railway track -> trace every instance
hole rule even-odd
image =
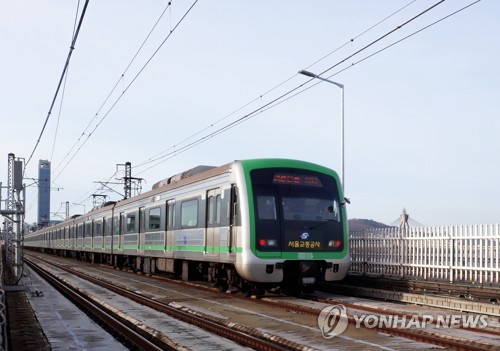
[[[258,350],[273,351],[282,351],[286,350],[301,351],[308,349],[307,347],[275,335],[261,332],[255,329],[229,322],[226,320],[195,311],[176,303],[165,304],[117,285],[63,266],[44,261],[68,273],[114,292],[119,295],[166,314],[177,319],[196,326],[245,346]],[[35,259],[25,257],[25,261],[28,265],[52,284],[66,296],[110,327],[135,348],[142,350],[178,350],[181,346],[155,331],[137,330],[137,323],[129,323],[121,314],[108,310],[103,311],[103,306],[96,303],[92,297],[80,291],[74,287],[68,286],[67,282],[42,269],[35,263]]]
[[[407,313],[396,310],[385,310],[365,308],[359,305],[350,304],[327,297],[318,298],[314,301],[279,296],[256,299],[249,299],[237,294],[233,295],[218,292],[213,288],[204,285],[175,281],[161,277],[154,277],[155,280],[164,281],[166,280],[177,285],[202,290],[207,290],[215,294],[223,294],[224,298],[239,299],[264,305],[264,308],[278,307],[288,312],[318,316],[326,306],[343,304],[347,309],[347,317],[349,325],[358,328],[364,328],[355,315],[368,314],[381,318],[390,314],[409,317],[415,313]],[[500,348],[500,330],[490,329],[465,330],[458,333],[454,331],[448,332],[431,326],[424,329],[412,329],[397,327],[392,328],[385,326],[381,328],[370,326],[371,330],[388,334],[456,350],[494,350]],[[165,308],[171,311],[165,312],[180,319],[201,316],[205,321],[210,320],[218,327],[225,325],[235,325],[227,320],[201,313],[176,303],[162,304],[148,298],[147,302],[141,294],[121,289],[114,284],[107,284],[101,279],[93,277],[94,281],[100,285],[107,285],[107,288],[115,290],[119,289],[130,298],[159,310]],[[279,340],[280,338],[238,324],[237,330],[244,335],[250,335],[261,340]],[[294,350],[303,349],[308,346],[294,343],[282,338],[277,344],[281,349]],[[270,345],[258,345],[253,342],[244,345],[258,349],[273,349],[268,347],[275,347],[276,343]],[[184,317],[176,315],[180,311],[184,312]],[[485,336],[494,342],[483,341]],[[89,279],[88,274],[83,274],[84,279]],[[459,336],[465,332],[466,336]],[[212,331],[221,335],[221,332]],[[242,340],[237,342],[243,344]]]
[[[29,267],[32,269],[84,312],[90,315],[102,325],[111,330],[113,335],[118,338],[124,340],[124,344],[131,349],[143,350],[147,351],[176,350],[175,345],[165,341],[160,338],[155,338],[143,331],[138,330],[135,324],[130,321],[125,319],[113,310],[98,303],[90,296],[47,271],[41,268],[31,260],[25,260]]]
[[[491,284],[468,284],[457,282],[452,283],[441,281],[432,281],[399,279],[395,279],[379,277],[373,277],[350,275],[340,284],[332,283],[327,285],[342,289],[343,285],[349,290],[349,286],[366,287],[384,290],[388,290],[420,294],[443,296],[465,300],[496,304],[500,304],[500,286],[495,286]]]

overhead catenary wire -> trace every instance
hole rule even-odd
[[[62,91],[57,120],[56,125],[56,127],[54,135],[53,144],[51,154],[49,160],[52,161],[55,149],[58,133],[60,119],[61,117],[65,91],[68,77],[69,68],[68,66],[68,71],[65,76],[64,81],[63,89]],[[78,16],[80,5],[80,0],[78,0],[75,16],[73,28],[72,39],[75,35],[76,28],[78,21]]]
[[[169,149],[167,150],[173,150],[169,152],[139,164],[142,167],[154,163],[156,163],[137,174],[142,174],[146,171],[151,169],[178,154],[184,152],[201,143],[236,126],[241,123],[252,118],[261,113],[268,110],[273,107],[279,105],[281,100],[286,101],[290,98],[295,96],[301,93],[292,94],[303,86],[315,79],[311,78],[310,80],[286,92],[269,102],[253,110],[249,113],[222,127],[184,146],[179,148],[177,144]],[[366,50],[390,35],[401,29],[405,26],[427,13],[445,1],[446,0],[441,0],[423,11],[384,34],[350,55],[320,73],[319,76],[329,71]],[[213,124],[203,130],[211,128],[215,124]],[[189,140],[193,138],[191,137],[183,140]],[[314,84],[316,85],[320,83],[319,82]],[[201,134],[199,132],[195,135]]]
[[[384,51],[400,43],[445,20],[455,15],[480,2],[482,0],[477,0],[465,6],[423,27],[400,39],[372,53],[342,69],[326,77],[328,79],[333,77],[359,64]],[[324,82],[320,80],[315,83],[275,103],[258,112],[264,112],[275,107],[280,104],[285,102],[290,99]],[[300,87],[304,86],[314,80],[314,78],[303,83]]]
[[[189,150],[210,139],[258,115],[271,109],[313,87],[321,83],[321,80],[302,90],[298,90],[314,80],[312,79],[290,90],[267,103],[248,113],[232,122],[225,125],[218,129],[187,144],[179,147],[180,144],[192,139],[196,136],[209,129],[219,122],[234,114],[234,112],[187,138],[183,139],[183,141],[165,151],[172,150],[167,153],[163,152],[133,167],[135,169],[149,165],[147,168],[137,173],[138,176],[184,152]],[[380,37],[356,52],[341,61],[341,63],[359,54],[390,34],[408,24],[426,13],[445,1],[442,0],[423,11]],[[354,66],[354,65],[374,56],[374,54],[372,54],[334,74],[335,75]],[[443,18],[406,37],[406,39],[431,26],[445,19]],[[395,42],[378,51],[379,53],[391,47],[404,40],[404,39]],[[241,110],[256,100],[260,99],[263,95],[262,95],[235,111]],[[340,64],[331,66],[327,71],[332,69]],[[268,92],[273,90],[284,83],[280,84]],[[461,12],[464,8],[454,13]],[[402,10],[402,8],[394,13],[394,14]]]
[[[52,101],[47,115],[44,122],[42,129],[34,147],[28,159],[24,165],[24,171],[31,160],[40,142],[52,112],[53,107],[57,99],[57,97],[63,81],[68,69],[70,60],[80,31],[87,8],[89,1],[90,0],[86,0],[80,18],[77,28],[74,34],[68,55],[60,78]]]
[[[90,133],[85,135],[86,137],[83,142],[74,153],[57,175],[54,179],[55,180],[57,179],[70,163],[83,147],[90,138],[91,136],[104,121],[115,107],[124,95],[137,79],[149,64],[163,46],[195,6],[198,1],[199,0],[195,0],[193,3],[161,43],[138,72],[133,78],[129,84],[124,88],[122,92],[107,111],[91,131]]]
[[[263,105],[249,113],[222,127],[182,147],[178,148],[174,147],[174,150],[163,156],[151,159],[146,162],[141,163],[142,166],[149,165],[151,166],[137,174],[141,174],[178,155],[246,121],[268,110],[273,108],[282,103],[321,83],[320,81],[302,90],[298,90],[313,80],[312,79],[290,90],[269,102]],[[368,59],[429,28],[459,13],[481,1],[477,0],[459,9],[448,15],[443,17],[408,35],[363,58],[328,77],[329,78],[354,66]],[[362,49],[344,59],[339,63],[333,65],[321,73],[322,74],[331,70],[347,60],[362,52],[373,44],[368,44]],[[437,3],[429,8],[388,33],[391,33],[419,17],[444,1],[444,0]],[[380,37],[371,43],[379,42],[383,38],[387,37],[387,33]],[[204,129],[212,128],[214,124]],[[201,131],[194,135],[200,135]],[[191,137],[183,140],[191,139]]]
[[[86,134],[92,125],[92,123],[96,120],[100,113],[107,103],[126,74],[131,66],[134,62],[153,32],[156,28],[160,22],[167,10],[171,7],[172,1],[169,1],[143,41],[129,62],[127,66],[118,79],[102,103],[93,117],[89,122],[83,131],[71,147],[67,153],[55,168],[54,171],[58,169],[71,154],[74,149],[87,134]]]
[[[178,142],[176,145],[158,153],[134,166],[134,170],[146,165],[148,165],[155,161],[166,152],[177,147],[177,145],[181,145],[199,135],[235,114],[239,112],[285,84],[297,75],[294,74],[288,78],[244,105],[240,107],[206,127]],[[92,123],[98,115],[115,90],[118,85],[153,31],[163,16],[167,8],[171,5],[171,0],[158,19],[148,35],[130,62],[125,70],[112,89],[94,117],[87,126],[84,131],[58,166],[60,166],[85,134]],[[309,67],[314,65],[322,61],[331,55],[381,24],[403,10],[416,1],[417,0],[413,0],[363,31],[335,49],[314,62]],[[166,155],[167,160],[175,156],[178,151],[187,150],[197,145],[200,142],[196,142],[193,144],[189,144],[185,147],[178,149]],[[79,202],[88,197],[89,194],[93,192],[93,188],[80,198]],[[156,166],[152,166],[138,174],[141,174]],[[115,173],[110,179],[117,173]]]
[[[276,90],[296,77],[296,73],[282,82],[276,85],[244,105],[240,107],[204,128],[180,141],[173,146],[166,149],[135,165],[134,168],[139,168],[154,162],[162,155],[173,149],[175,149],[179,146],[199,135],[242,110],[247,107],[260,100],[265,96]],[[415,2],[417,0],[412,0],[404,6],[393,12],[379,21],[336,48],[306,67],[306,69],[320,62],[346,46],[353,43],[354,41],[375,28],[387,20],[403,10]],[[166,155],[169,156],[170,152]]]

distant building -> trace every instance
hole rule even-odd
[[[37,223],[38,227],[42,227],[47,226],[50,220],[50,195],[51,175],[51,171],[50,162],[47,160],[39,160],[38,179],[38,216]]]

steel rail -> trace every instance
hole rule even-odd
[[[117,334],[139,350],[149,351],[176,350],[173,346],[167,344],[158,339],[150,339],[138,332],[134,327],[111,312],[106,310],[101,306],[97,304],[79,291],[73,288],[57,277],[49,272],[44,270],[29,260],[24,261],[45,280],[57,290],[75,304],[83,311],[90,314],[105,325],[110,328]]]
[[[428,281],[412,279],[396,279],[392,278],[359,276],[353,275],[346,278],[340,285],[353,285],[357,287],[364,287],[385,289],[389,286],[391,290],[421,294],[435,294],[439,296],[445,295],[471,301],[486,301],[492,303],[500,303],[500,286],[492,284],[468,284],[461,282],[456,282],[452,283],[444,281]],[[325,286],[334,287],[339,284],[329,284]]]
[[[449,348],[455,350],[464,351],[468,350],[473,351],[490,351],[492,345],[479,343],[473,340],[465,340],[461,339],[453,340],[446,336],[423,330],[408,329],[400,328],[385,328],[374,327],[370,330],[376,330],[383,333],[392,335]],[[299,313],[308,314],[318,316],[322,309],[312,307],[299,305],[292,302],[269,298],[264,298],[260,299],[251,299],[251,301],[272,306]],[[51,262],[47,262],[59,268],[67,271],[73,274],[80,275],[85,279],[96,281],[99,285],[103,284],[110,285],[110,289],[115,289],[122,291],[123,289],[81,272],[76,272],[69,268]],[[215,291],[215,289],[190,283],[186,283],[179,281],[172,281],[175,283],[205,290],[210,290],[211,292],[223,294],[227,296],[227,294]],[[144,297],[131,291],[125,290],[127,295],[134,300],[139,301],[145,299]],[[150,307],[157,309],[164,308],[159,305],[167,306],[151,299],[150,301],[143,304],[147,305],[152,304]],[[353,316],[348,316],[348,322],[352,325],[356,325],[356,321]],[[351,308],[362,309],[362,306],[354,305]],[[489,334],[500,335],[497,331],[493,331]],[[219,320],[219,323],[228,323],[223,320]],[[380,314],[384,314],[382,311],[376,311]],[[217,318],[209,316],[206,318]],[[295,348],[285,348],[290,350]],[[233,298],[238,296],[231,295]],[[295,349],[299,351],[300,347]],[[250,300],[246,297],[245,300]],[[348,304],[341,303],[347,306]],[[471,330],[476,332],[476,329]],[[400,313],[398,315],[405,315]]]
[[[95,277],[49,261],[43,261],[69,273],[91,282],[148,307],[152,308],[182,321],[196,326],[245,346],[258,350],[267,351],[304,351],[304,346],[289,340],[268,333],[264,333],[252,328],[232,323],[220,318],[189,310],[189,309],[180,307],[175,304],[167,304],[159,302],[116,285]],[[30,264],[35,264],[32,260]],[[28,261],[25,255],[25,260]]]

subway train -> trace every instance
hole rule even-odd
[[[266,290],[283,289],[296,292],[313,288],[319,282],[342,280],[347,274],[350,264],[346,207],[338,175],[335,171],[319,165],[298,160],[276,159],[237,160],[219,167],[199,166],[156,183],[151,191],[117,202],[108,202],[83,215],[76,215],[65,221],[25,235],[24,248],[131,269],[148,274],[163,272],[175,274],[184,280],[205,279],[222,290],[239,290],[249,294],[262,293]]]

